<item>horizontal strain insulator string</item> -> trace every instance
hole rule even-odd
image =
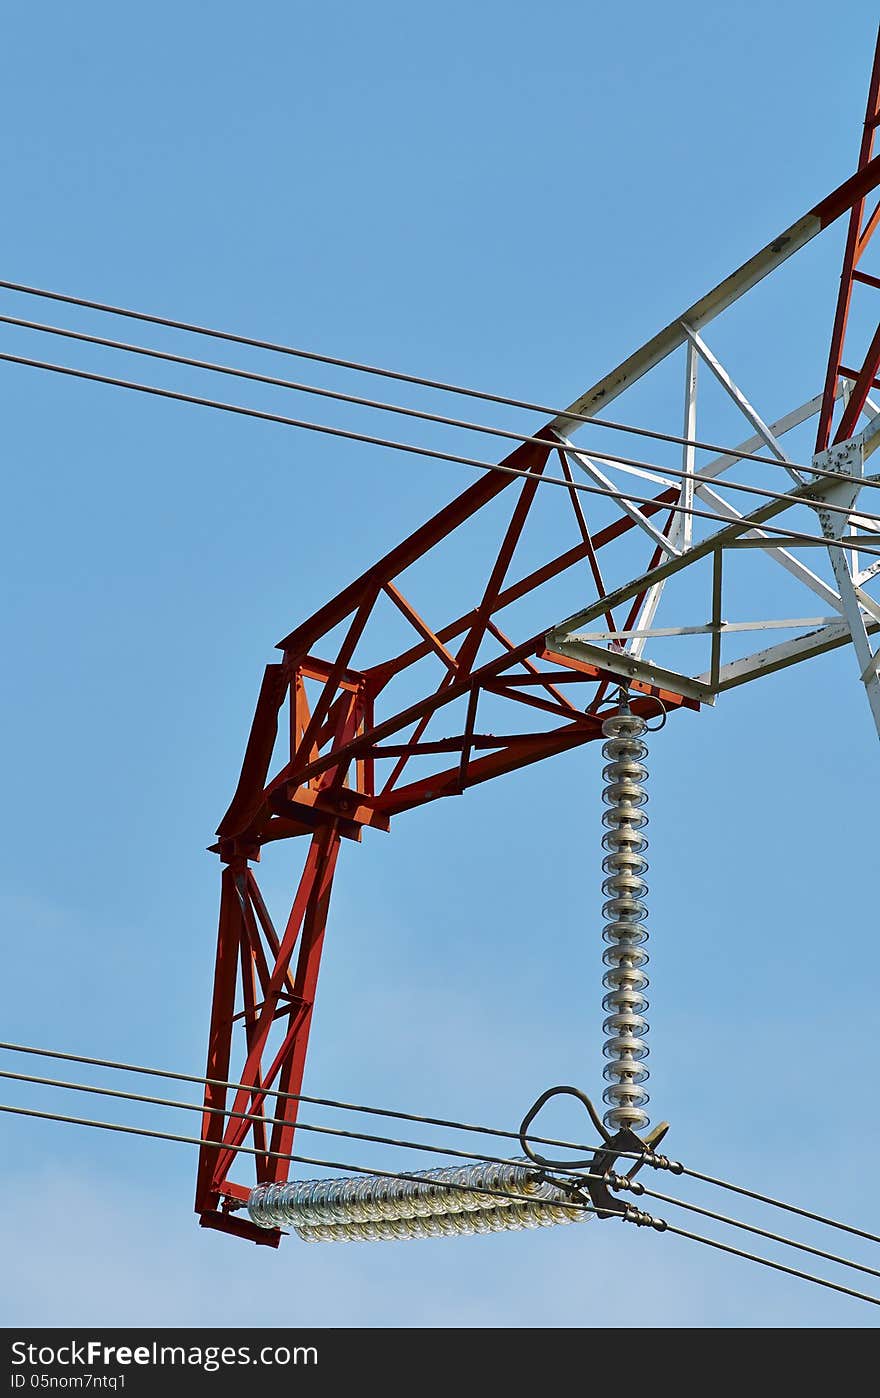
[[[0,1078],[9,1080],[91,1094],[148,1105],[240,1119],[266,1127],[275,1125],[290,1126],[286,1119],[254,1112],[238,1112],[221,1107],[132,1093],[117,1089],[0,1070]],[[485,1165],[508,1167],[518,1167],[528,1164],[520,1158],[500,1157],[443,1146],[323,1126],[297,1121],[296,1130],[448,1156]],[[637,1193],[687,1210],[830,1261],[879,1277],[880,1271],[856,1262],[760,1228],[652,1189],[639,1184]],[[571,1173],[580,1181],[602,1181],[606,1176],[572,1168]],[[562,1173],[567,1173],[566,1166],[561,1165],[554,1167]]]
[[[827,1280],[693,1233],[661,1220],[656,1220],[659,1230],[675,1234],[851,1297],[880,1305],[880,1299]],[[219,1145],[205,1138],[187,1136],[83,1118],[0,1104],[0,1112],[37,1119],[84,1126],[148,1138],[198,1145]],[[261,1151],[253,1147],[240,1146],[240,1150],[250,1154],[259,1155],[369,1176],[419,1183],[419,1176],[404,1172],[379,1170],[351,1164],[269,1150]],[[522,1196],[481,1186],[474,1186],[475,1191],[483,1194],[492,1193],[515,1203],[522,1203]],[[565,1207],[591,1214],[597,1212],[592,1205],[573,1199]],[[464,1190],[471,1186],[459,1185]]]
[[[0,1112],[34,1119],[75,1125],[170,1142],[223,1149],[223,1143],[203,1136],[194,1136],[57,1113],[48,1112],[0,1103]],[[418,1181],[418,1175],[411,1172],[390,1171],[270,1149],[263,1149],[242,1144],[234,1148],[236,1152],[285,1161],[391,1179]],[[520,1201],[522,1197],[503,1190],[492,1190],[499,1198]],[[592,1206],[573,1200],[572,1206],[592,1213]],[[482,1193],[490,1192],[484,1186],[476,1191]]]
[[[254,1084],[212,1078],[141,1065],[8,1042],[0,1042],[0,1051],[25,1054],[126,1072],[230,1090],[258,1091]],[[446,1128],[520,1142],[520,1134],[515,1131],[424,1115],[266,1088],[267,1093],[278,1100],[290,1100],[314,1105]],[[682,1165],[681,1173],[719,1188],[727,1190],[875,1243],[880,1243],[879,1235]],[[608,1148],[604,1145],[587,1144],[529,1134],[526,1138],[531,1144],[556,1146],[579,1154]],[[642,1153],[614,1151],[615,1157],[637,1161],[643,1159]]]

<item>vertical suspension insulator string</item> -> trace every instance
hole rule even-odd
[[[649,980],[643,968],[649,959],[644,945],[648,937],[645,874],[649,865],[644,855],[648,842],[643,832],[647,822],[645,787],[647,747],[643,739],[648,724],[631,710],[623,692],[618,710],[603,721],[603,755],[608,761],[603,770],[606,832],[601,843],[607,852],[602,867],[606,877],[602,886],[607,901],[603,905],[605,951],[602,958],[608,969],[602,981],[607,991],[602,1006],[608,1013],[603,1025],[607,1063],[603,1075],[609,1083],[602,1096],[610,1108],[604,1115],[605,1126],[615,1130],[627,1127],[638,1133],[650,1124],[644,1108],[650,1097],[643,1085],[649,1076],[644,1062],[649,1050],[644,1038],[650,1028],[644,1014],[649,1005],[645,993]]]

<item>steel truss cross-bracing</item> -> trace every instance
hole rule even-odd
[[[238,1216],[252,1189],[237,1172],[254,1159],[257,1184],[281,1184],[287,1179],[325,931],[341,842],[361,840],[364,828],[388,832],[396,816],[598,739],[611,695],[624,683],[635,715],[702,707],[730,689],[842,646],[850,646],[879,733],[880,682],[876,644],[880,607],[869,589],[880,573],[880,477],[867,469],[880,437],[880,411],[870,394],[880,387],[880,320],[865,299],[880,295],[880,278],[864,270],[865,255],[880,218],[869,197],[880,185],[880,159],[873,152],[880,111],[880,52],[877,46],[856,173],[618,366],[420,527],[279,643],[280,657],[265,670],[238,785],[213,847],[223,864],[206,1090],[196,1201],[202,1224],[275,1246],[281,1235]],[[801,404],[769,421],[713,347],[709,326],[785,261],[840,219],[848,230],[827,371]],[[683,368],[676,461],[647,462],[580,444],[593,416],[678,358]],[[424,616],[416,602],[420,566],[436,564],[460,581],[468,533],[479,526],[480,545],[471,600],[453,616]],[[307,853],[287,921],[274,923],[253,870],[267,844],[297,839]],[[748,569],[767,563],[787,574],[785,598],[798,588],[805,599],[800,614],[738,616],[739,598],[755,596]],[[700,441],[707,384],[743,424],[735,445],[708,453]],[[785,444],[815,419],[815,445],[805,465]],[[529,531],[549,494],[561,503],[557,525]],[[387,654],[390,614],[406,636]],[[568,596],[571,613],[561,622],[559,598]],[[770,612],[775,590],[757,587]],[[497,540],[488,558],[484,542],[490,528]],[[555,472],[557,491],[539,489]]]

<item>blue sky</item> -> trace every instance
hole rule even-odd
[[[448,4],[435,13],[411,6],[158,4],[143,19],[115,4],[18,6],[5,21],[2,276],[531,399],[563,405],[842,180],[854,166],[874,38],[875,8],[859,0],[837,26],[813,0],[727,9],[702,5]],[[6,457],[2,722],[4,738],[2,1038],[199,1072],[204,1064],[219,878],[206,846],[232,792],[262,671],[278,639],[472,478],[463,466],[440,465],[2,365],[0,383]],[[864,1085],[874,1059],[875,945],[870,885],[876,741],[851,654],[844,650],[730,695],[712,712],[677,717],[652,744],[652,1100],[673,1125],[668,1149],[698,1167],[855,1220],[875,1218],[865,1160],[877,1136]],[[856,1304],[680,1241],[607,1224],[463,1241],[319,1249],[287,1241],[277,1254],[198,1229],[192,1212],[192,1150],[8,1117],[0,1121],[0,1237],[13,1265],[0,1269],[0,1314],[7,1324],[269,1324],[481,1326],[857,1326],[870,1320]],[[598,1096],[601,1074],[599,749],[584,750],[402,818],[393,834],[342,850],[305,1087],[312,1093],[511,1126],[549,1083],[574,1080]],[[737,312],[714,338],[770,418],[820,387],[843,242],[838,228],[767,288],[755,320]],[[181,1129],[179,1119],[3,1085],[1,1099]],[[103,331],[98,321],[3,294],[0,311]],[[425,612],[443,615],[463,585],[454,562],[427,579]],[[676,431],[681,409],[659,387],[632,410]],[[63,359],[65,349],[3,326],[0,348]],[[278,858],[266,878],[280,905],[297,872]],[[77,350],[76,362],[113,373],[109,357]],[[294,413],[300,405],[267,393],[248,400]],[[579,1136],[580,1118],[560,1109],[552,1124]],[[186,350],[179,338],[154,332],[149,343]],[[204,391],[195,372],[173,381]]]

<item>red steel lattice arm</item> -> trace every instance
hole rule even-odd
[[[833,439],[836,444],[852,436],[880,366],[880,329],[874,334],[858,369],[849,368],[842,362],[854,287],[858,284],[872,288],[875,293],[880,287],[880,280],[859,270],[859,264],[880,222],[880,199],[865,220],[866,197],[863,193],[851,206],[843,262],[817,434],[816,452],[827,449],[832,439],[834,406],[841,377],[845,381],[848,397]],[[857,169],[863,172],[872,160],[877,129],[880,124],[880,31],[878,31]]]
[[[224,863],[207,1078],[242,1083],[237,1090],[208,1085],[195,1205],[203,1224],[276,1246],[280,1235],[256,1228],[230,1210],[247,1198],[250,1188],[230,1179],[233,1166],[253,1158],[257,1182],[286,1180],[290,1163],[277,1157],[292,1151],[298,1103],[281,1094],[300,1092],[334,871],[341,839],[360,841],[364,827],[387,831],[396,815],[592,741],[602,734],[597,709],[616,675],[546,650],[544,631],[512,639],[498,622],[499,615],[583,563],[600,595],[604,589],[596,555],[634,529],[626,514],[592,534],[575,490],[571,489],[573,545],[512,580],[511,567],[554,442],[545,447],[524,444],[503,462],[529,474],[524,478],[492,472],[470,487],[281,642],[282,660],[266,667],[238,785],[213,847]],[[407,594],[402,574],[431,550],[455,541],[456,531],[507,490],[515,502],[474,607],[440,626],[421,616]],[[286,927],[276,932],[252,870],[266,844],[308,836],[308,852]],[[403,617],[413,638],[404,650],[362,663],[381,601]],[[657,695],[669,709],[700,707],[694,700],[638,682],[633,707],[653,714]],[[664,515],[668,532],[679,491],[667,488],[643,513]],[[501,733],[482,731],[478,720],[485,705],[511,718]],[[333,660],[319,659],[313,652],[337,626],[345,629]],[[441,715],[452,730],[431,739],[426,730]],[[282,731],[287,755],[274,775],[270,771]],[[408,768],[417,760],[431,769],[411,777]],[[383,782],[376,779],[380,763],[390,768]],[[248,1137],[255,1156],[240,1156]],[[403,689],[406,703],[391,698]]]
[[[360,842],[364,827],[386,832],[399,814],[600,738],[600,706],[619,677],[609,670],[548,651],[545,637],[559,615],[559,601],[548,602],[542,631],[507,620],[520,604],[579,567],[576,601],[587,578],[598,599],[607,596],[598,555],[631,534],[635,520],[627,513],[595,529],[583,509],[564,453],[559,453],[569,495],[574,542],[511,580],[516,551],[530,520],[541,476],[569,421],[565,414],[538,435],[547,445],[523,444],[501,463],[526,476],[488,472],[280,642],[281,660],[266,667],[238,784],[213,846],[223,864],[204,1115],[196,1197],[201,1224],[276,1247],[281,1236],[236,1216],[252,1188],[231,1177],[245,1165],[258,1182],[283,1182],[288,1176],[302,1081],[334,873],[342,839]],[[819,424],[817,451],[828,447],[840,378],[851,385],[834,441],[850,436],[880,369],[880,330],[872,339],[858,369],[848,369],[842,360],[854,284],[880,287],[858,264],[880,220],[880,203],[865,220],[865,199],[880,177],[873,146],[880,119],[880,40],[878,36],[858,168],[853,176],[695,307],[686,319],[698,325],[739,296],[792,251],[848,211],[850,220]],[[436,548],[455,546],[459,531],[511,489],[516,500],[471,609],[440,624],[419,614],[405,573]],[[285,928],[276,931],[252,868],[266,845],[303,837],[308,850]],[[595,411],[684,341],[676,321],[577,401],[574,412]],[[700,707],[694,700],[637,681],[632,710],[650,715],[659,695],[668,709]],[[410,630],[407,646],[390,655],[375,650],[388,633],[379,619],[387,608]],[[667,537],[680,493],[674,486],[641,507],[642,517],[659,516]],[[634,597],[622,629],[635,628],[647,593]],[[502,718],[503,732],[484,729],[486,711]],[[441,736],[428,736],[434,721],[447,724]],[[285,706],[284,757],[277,760]]]

